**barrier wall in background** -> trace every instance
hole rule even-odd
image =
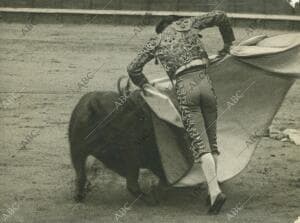
[[[179,11],[209,11],[215,9],[224,10],[228,12],[249,13],[275,14],[296,15],[300,15],[299,5],[295,8],[291,7],[287,2],[289,0],[215,0],[13,0],[0,0],[0,7],[17,7],[40,8],[57,8],[80,9],[104,9],[127,10],[144,10]]]

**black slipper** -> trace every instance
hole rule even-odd
[[[211,204],[210,196],[208,193],[206,200],[206,206],[210,206]],[[222,183],[218,181],[219,186],[223,184],[224,183]]]
[[[217,215],[220,211],[226,200],[226,195],[224,193],[220,193],[217,197],[215,201],[211,207],[210,208],[208,212],[208,214],[213,215]]]

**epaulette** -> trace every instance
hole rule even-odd
[[[157,35],[152,36],[148,42],[149,46],[149,48],[153,49],[155,48],[160,44],[161,40],[161,34]]]

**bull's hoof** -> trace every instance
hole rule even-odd
[[[84,201],[85,197],[85,194],[76,194],[74,197],[75,202],[79,203]]]
[[[151,206],[157,206],[159,203],[159,201],[154,194],[155,193],[150,192],[152,193],[146,194],[142,194],[141,199],[144,202],[148,205]]]

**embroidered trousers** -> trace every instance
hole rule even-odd
[[[184,126],[191,140],[190,149],[193,155],[194,161],[196,163],[200,162],[200,157],[206,153],[215,153],[219,154],[217,143],[217,138],[216,134],[217,128],[217,99],[210,78],[206,72],[207,69],[199,68],[188,71],[176,78],[176,82],[175,87],[178,100],[180,113],[183,121]],[[204,144],[203,139],[204,134],[207,134],[210,149]],[[204,125],[202,124],[204,119]]]

